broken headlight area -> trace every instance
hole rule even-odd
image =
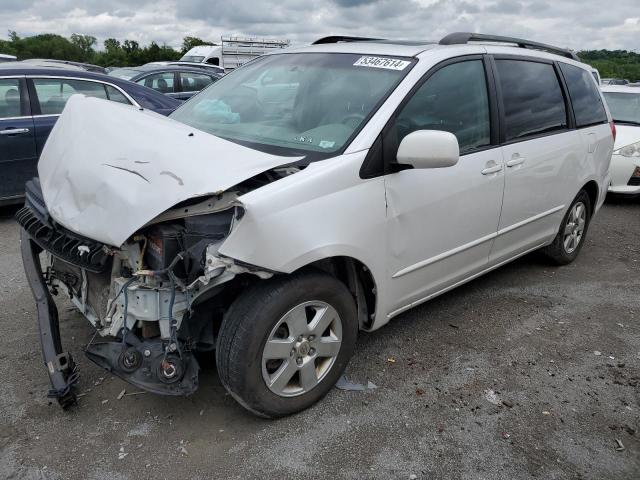
[[[218,212],[182,218],[148,226],[137,233],[119,249],[111,249],[108,268],[101,272],[91,272],[50,254],[45,278],[53,294],[63,290],[103,337],[109,337],[110,341],[91,343],[86,347],[86,354],[91,360],[132,384],[149,391],[169,395],[189,395],[198,387],[198,364],[193,352],[213,350],[215,343],[214,328],[216,314],[220,320],[224,306],[212,298],[221,293],[216,286],[231,280],[241,273],[250,273],[249,268],[235,265],[231,259],[220,260],[216,255],[218,246],[223,242],[240,211],[238,206]]]
[[[189,395],[198,387],[198,364],[194,354],[215,349],[215,334],[225,312],[242,289],[261,278],[270,278],[274,273],[220,255],[218,250],[245,211],[237,196],[299,171],[298,166],[271,170],[246,180],[229,191],[183,201],[150,221],[133,234],[118,249],[66,229],[48,214],[38,178],[28,182],[25,207],[15,216],[21,226],[21,251],[26,274],[36,302],[43,355],[52,386],[50,393],[65,408],[76,402],[72,387],[79,377],[70,353],[62,350],[57,309],[52,296],[65,295],[92,324],[103,341],[91,341],[85,352],[90,359],[123,379],[145,390],[166,395]]]

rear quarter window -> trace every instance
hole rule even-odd
[[[606,123],[607,119],[606,112],[596,84],[593,78],[589,72],[579,67],[563,63],[559,64],[568,89],[576,121],[576,125],[578,128],[601,123]]]
[[[557,75],[552,64],[521,60],[509,60],[497,59],[496,63],[498,72],[498,80],[501,88],[504,110],[504,126],[506,141],[511,141],[523,139],[527,137],[550,133],[566,129],[568,125],[564,98]]]

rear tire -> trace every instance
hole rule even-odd
[[[564,217],[561,223],[558,233],[550,245],[542,249],[542,253],[556,265],[565,265],[574,261],[577,257],[585,241],[591,217],[592,208],[589,196],[585,190],[581,190],[575,198]]]
[[[277,277],[257,283],[239,296],[226,313],[221,326],[217,342],[216,359],[219,376],[227,391],[244,407],[259,416],[270,418],[285,416],[304,410],[322,398],[333,386],[343,372],[354,350],[358,329],[357,311],[354,299],[345,285],[333,277],[321,271],[308,271],[289,276]]]

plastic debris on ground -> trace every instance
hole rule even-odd
[[[118,454],[118,458],[119,460],[123,460],[128,454],[129,453],[125,453],[124,448],[125,447],[120,447],[119,453]]]
[[[340,377],[335,385],[335,387],[341,390],[352,391],[359,391],[372,390],[378,387],[370,381],[367,382],[367,384],[363,384],[357,383],[351,381],[344,375]]]
[[[498,397],[494,390],[490,389],[484,391],[484,398],[489,402],[497,406],[501,406],[502,402]]]

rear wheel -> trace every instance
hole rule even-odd
[[[545,255],[558,265],[564,265],[570,263],[575,260],[579,253],[585,240],[591,216],[591,208],[590,199],[586,191],[581,190],[575,198],[564,217],[559,230],[553,242],[542,250]]]
[[[345,285],[330,275],[319,271],[312,271],[260,282],[241,294],[226,313],[220,330],[216,354],[218,370],[223,385],[241,405],[260,416],[277,417],[294,413],[309,407],[325,395],[343,372],[354,350],[358,327],[355,301]]]

